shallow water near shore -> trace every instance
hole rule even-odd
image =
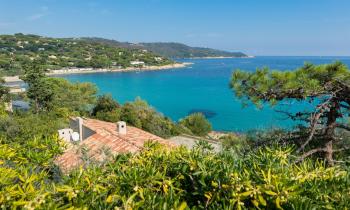
[[[193,112],[202,112],[209,118],[215,130],[230,131],[245,131],[253,129],[257,129],[275,127],[289,127],[293,126],[293,122],[289,120],[285,120],[285,117],[267,106],[260,110],[253,106],[243,108],[241,102],[235,98],[234,93],[229,88],[229,81],[233,70],[237,69],[253,71],[257,68],[264,67],[270,67],[270,69],[287,70],[293,70],[301,66],[306,62],[317,64],[324,64],[339,60],[350,66],[350,57],[257,57],[253,58],[208,59],[194,59],[178,60],[181,62],[193,62],[191,66],[184,68],[159,71],[131,72],[110,72],[83,74],[62,75],[60,76],[71,81],[88,82],[94,83],[98,86],[100,94],[109,93],[120,103],[133,100],[139,96],[165,115],[175,120],[177,120]],[[296,110],[297,104],[295,101],[292,105],[281,107]],[[302,107],[307,109],[307,105],[303,104]]]

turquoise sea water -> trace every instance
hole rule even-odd
[[[229,82],[231,74],[234,69],[253,71],[257,68],[266,66],[272,69],[287,70],[292,70],[301,66],[306,62],[317,64],[329,63],[334,61],[339,60],[350,66],[350,57],[257,57],[255,58],[240,59],[236,58],[230,59],[207,59],[179,60],[183,62],[190,62],[195,63],[189,67],[181,69],[175,69],[160,71],[138,72],[110,73],[100,73],[67,75],[61,76],[71,81],[90,82],[94,83],[98,86],[100,94],[105,93],[110,93],[115,99],[121,103],[133,100],[138,96],[146,100],[156,109],[174,120],[178,120],[192,112],[200,111],[206,114],[216,130],[237,131],[246,131],[252,129],[266,128],[277,126],[291,126],[292,122],[284,119],[282,115],[277,113],[269,107],[259,110],[253,106],[242,108],[241,102],[235,98],[233,93],[229,88]],[[293,105],[287,109],[296,109]]]

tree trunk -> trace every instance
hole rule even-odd
[[[333,143],[335,136],[336,121],[338,116],[339,104],[335,102],[332,102],[331,105],[329,112],[327,114],[327,121],[325,133],[325,139],[324,146],[325,146],[324,150],[325,154],[324,156],[327,161],[329,165],[334,165],[333,154]]]
[[[39,104],[37,98],[35,100],[35,114],[38,114],[39,112]]]
[[[330,141],[326,143],[325,152],[325,157],[329,165],[333,166],[334,165],[333,154],[333,141]]]

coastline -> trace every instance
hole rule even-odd
[[[193,60],[198,59],[225,59],[240,58],[254,58],[254,56],[245,56],[241,57],[229,56],[230,57],[224,56],[211,56],[207,57],[192,57],[187,59],[195,59]]]
[[[171,69],[178,68],[184,68],[188,66],[194,64],[189,62],[185,62],[183,63],[179,63],[171,64],[160,66],[148,66],[140,68],[133,67],[123,68],[100,69],[86,68],[71,68],[67,69],[51,70],[50,72],[46,73],[46,75],[51,76],[59,75],[78,74],[94,73],[111,72],[125,72],[146,71],[155,71]],[[17,76],[6,76],[2,77],[5,81],[7,83],[24,82],[19,78],[18,74]]]
[[[99,69],[89,68],[71,68],[67,69],[51,70],[50,72],[46,73],[48,76],[62,75],[71,74],[79,74],[107,72],[125,72],[146,71],[155,71],[171,69],[176,68],[184,68],[188,66],[194,64],[192,63],[186,62],[184,63],[180,63],[170,64],[162,66],[148,66],[139,68],[135,67],[121,68]]]

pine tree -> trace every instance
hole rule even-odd
[[[53,99],[54,94],[52,89],[49,83],[46,79],[45,71],[38,61],[34,61],[34,62],[24,67],[25,71],[25,75],[22,77],[23,81],[27,83],[28,87],[27,92],[27,96],[31,101],[32,108],[33,108],[35,113],[42,111],[50,110],[51,103],[50,103]]]
[[[302,111],[295,113],[285,110],[283,111],[292,119],[306,121],[308,125],[306,128],[306,136],[299,136],[301,142],[298,151],[304,153],[300,156],[300,160],[319,152],[330,164],[334,164],[333,153],[349,149],[343,146],[335,148],[336,144],[341,144],[341,139],[337,134],[337,130],[344,129],[350,132],[350,127],[344,123],[342,119],[350,113],[350,72],[348,68],[340,62],[326,65],[318,65],[306,64],[301,68],[294,71],[270,71],[267,68],[259,69],[255,72],[250,72],[237,70],[233,73],[230,86],[234,91],[236,96],[242,100],[245,105],[249,101],[260,107],[265,103],[269,103],[275,105],[282,101],[293,100],[307,102],[314,106],[314,109],[310,111]]]

